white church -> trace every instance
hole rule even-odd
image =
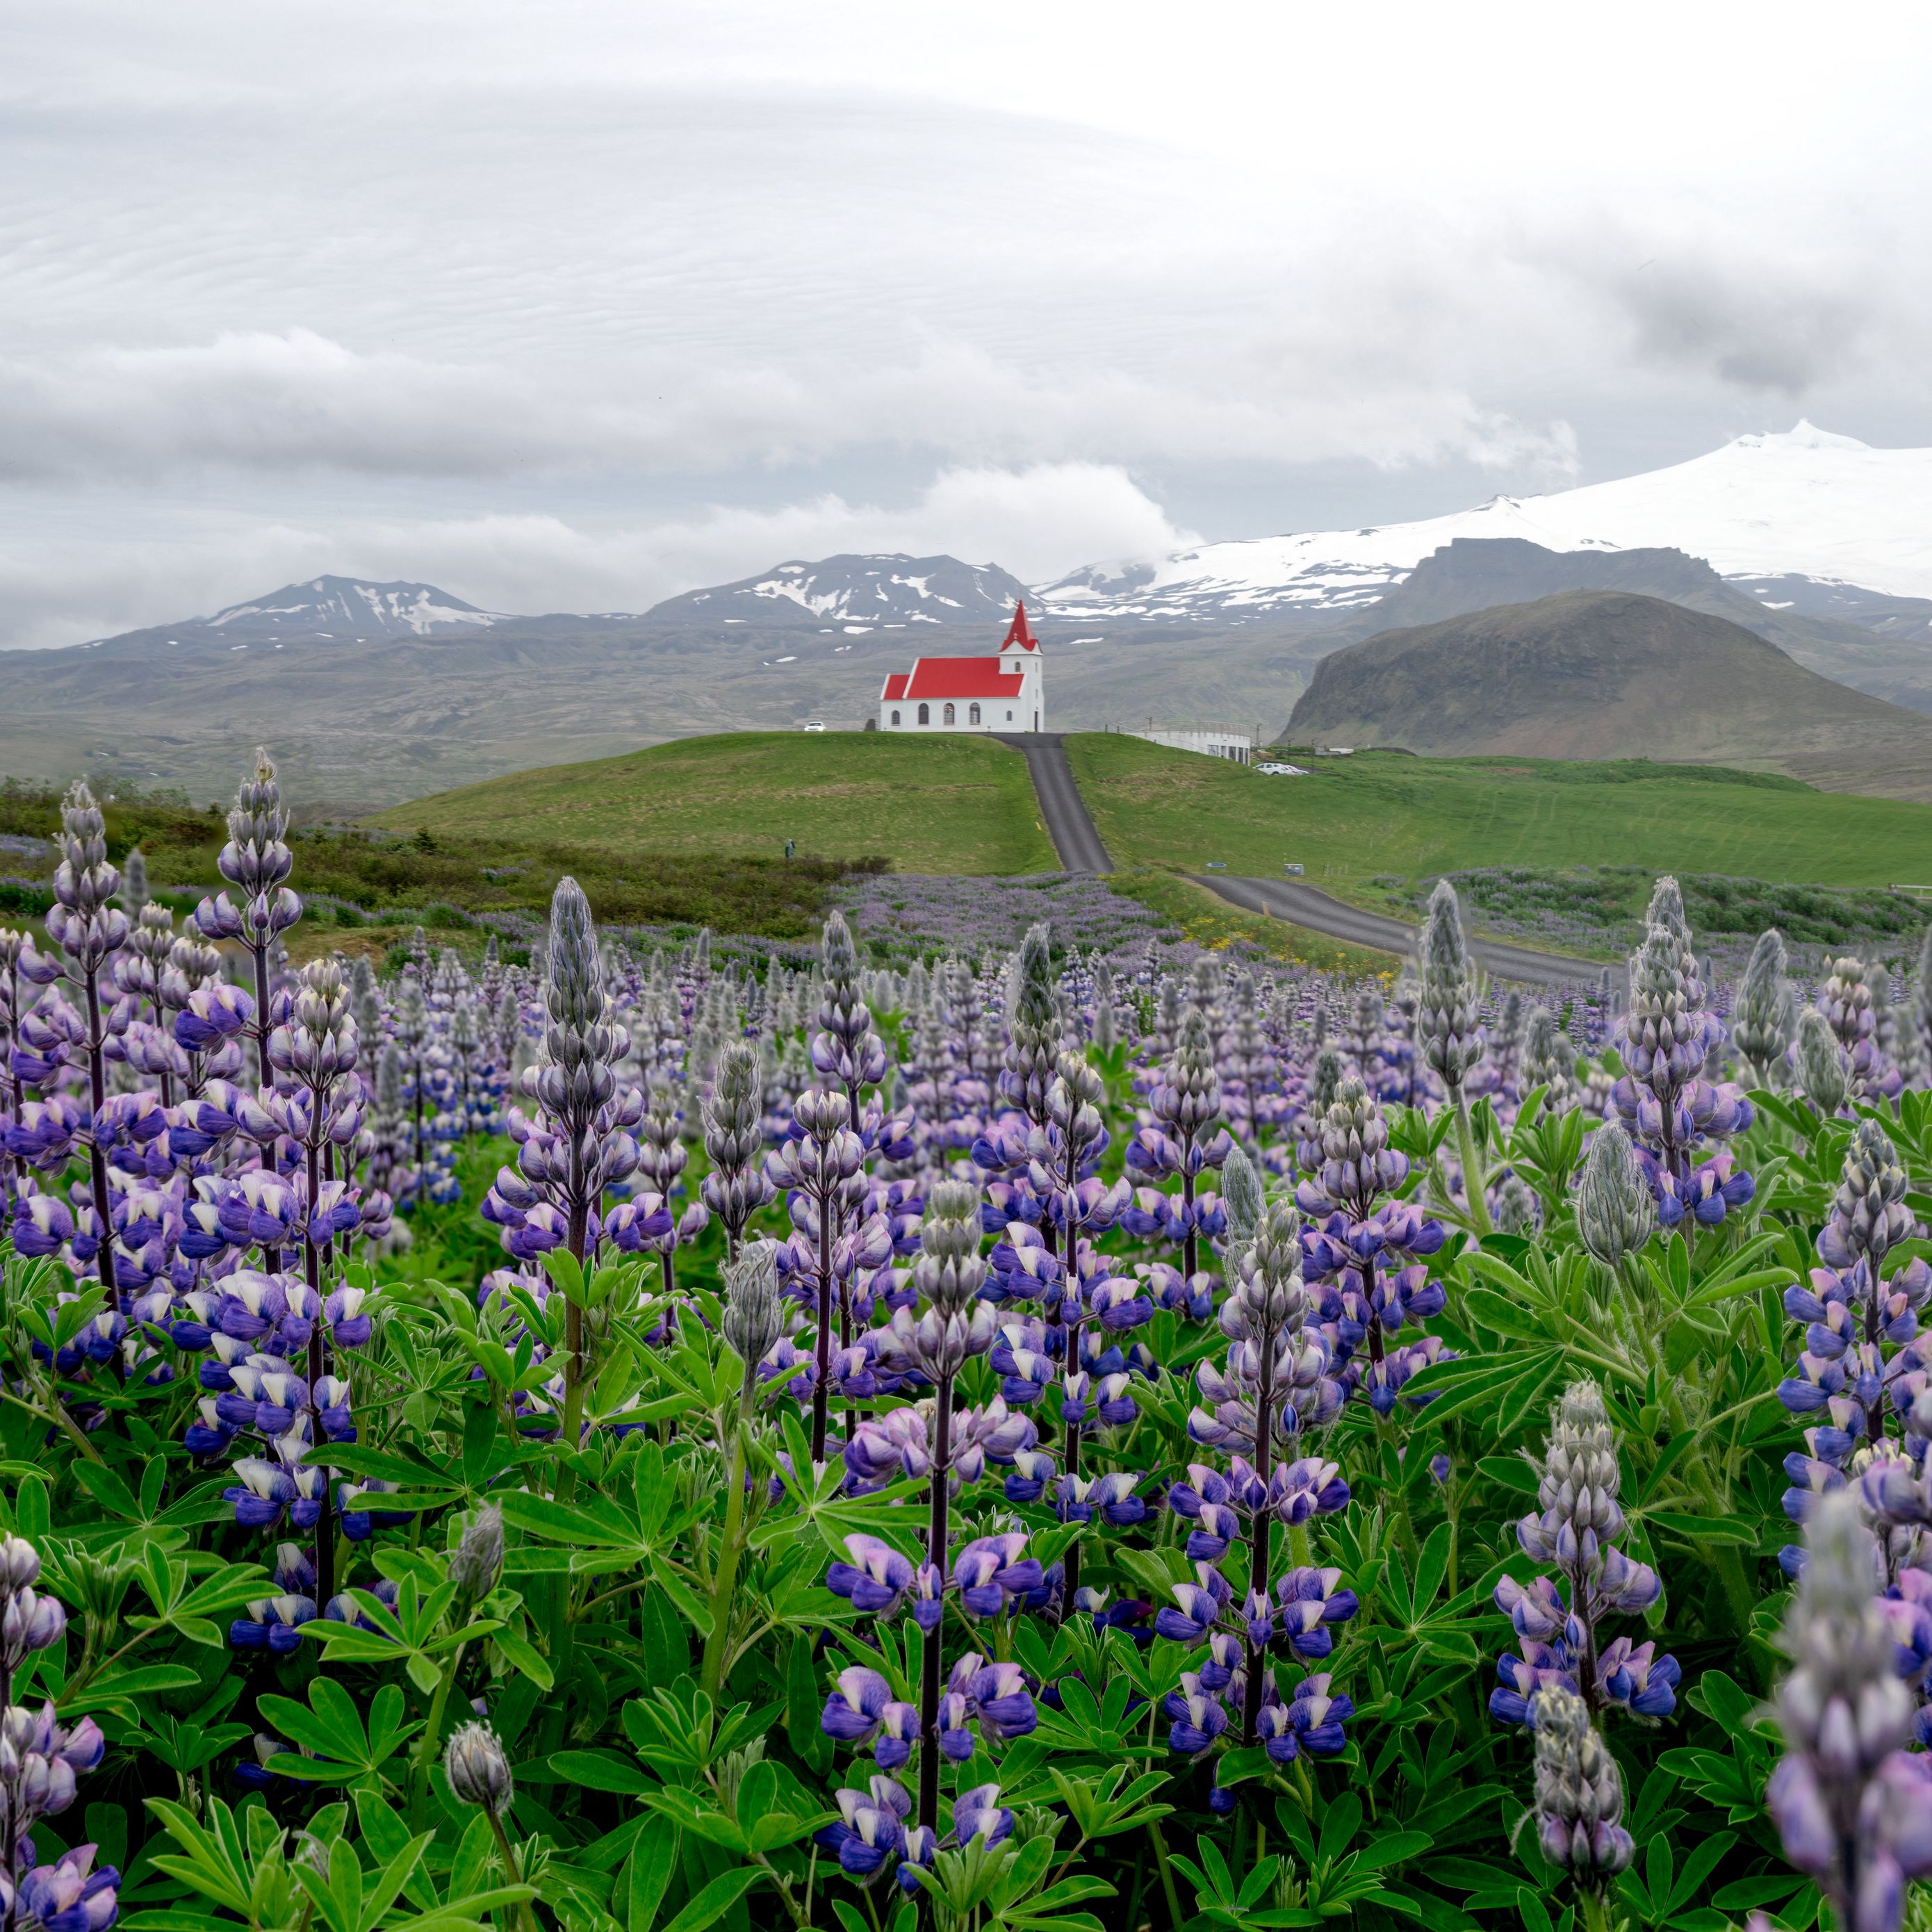
[[[1020,603],[998,654],[975,656],[920,657],[909,673],[888,675],[882,689],[878,724],[880,730],[1028,733],[1045,730],[1042,654]]]

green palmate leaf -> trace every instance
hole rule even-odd
[[[652,1932],[658,1912],[677,1866],[682,1837],[676,1827],[660,1822],[656,1828],[640,1836],[626,1870],[627,1932]]]
[[[567,1750],[553,1754],[548,1762],[553,1774],[568,1781],[598,1791],[637,1795],[656,1789],[655,1782],[644,1774],[633,1762],[606,1753],[584,1750]]]
[[[701,1932],[717,1921],[766,1875],[761,1869],[740,1868],[715,1877],[671,1920],[665,1932]]]
[[[1754,1520],[1738,1516],[1714,1516],[1696,1515],[1652,1508],[1643,1510],[1642,1520],[1646,1524],[1685,1538],[1696,1546],[1713,1543],[1732,1543],[1754,1548],[1759,1541],[1759,1526]]]
[[[1478,1474],[1520,1493],[1533,1497],[1536,1494],[1540,1479],[1535,1469],[1527,1459],[1490,1456],[1480,1458],[1476,1466]]]

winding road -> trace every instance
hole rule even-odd
[[[1240,909],[1282,920],[1334,938],[1406,957],[1414,950],[1418,929],[1401,921],[1347,904],[1305,883],[1236,875],[1195,875],[1195,881]],[[1098,875],[1112,872],[1114,866],[1072,775],[1060,733],[994,734],[1025,758],[1047,831],[1066,872]],[[1599,981],[1610,969],[1598,963],[1473,937],[1470,950],[1493,977],[1548,987]]]
[[[1113,864],[1079,791],[1066,755],[1063,734],[996,734],[999,741],[1024,754],[1048,832],[1064,870],[1072,874],[1105,874],[1113,871]]]
[[[1418,929],[1397,920],[1350,905],[1304,883],[1240,876],[1195,875],[1195,881],[1240,909],[1276,917],[1336,938],[1406,956],[1414,950]],[[1622,973],[1597,962],[1472,937],[1469,950],[1492,976],[1540,986],[1574,985],[1599,981],[1606,972]]]

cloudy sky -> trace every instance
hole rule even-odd
[[[1930,11],[1872,4],[1417,5],[1036,0],[0,0],[0,645],[51,645],[211,610],[319,571],[420,579],[505,610],[639,608],[673,591],[837,549],[946,550],[1038,580],[1084,562],[1159,554],[1190,539],[1382,522],[1652,467],[1803,416],[1880,445],[1932,444]]]

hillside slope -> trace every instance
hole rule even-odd
[[[392,831],[563,844],[618,854],[725,854],[778,856],[789,838],[802,853],[838,860],[884,856],[902,872],[1035,874],[1058,871],[1058,861],[1042,828],[1024,759],[991,738],[746,733],[685,739],[616,758],[527,771],[412,802],[382,814],[372,822]]]
[[[1932,800],[1932,721],[1818,676],[1743,626],[1652,596],[1581,590],[1381,634],[1323,658],[1288,722],[1290,737],[1391,745],[1448,757],[1500,753],[1580,759],[1646,758],[1770,767],[1827,788]]]
[[[1383,874],[1410,880],[1473,867],[1642,866],[1654,870],[1843,886],[1932,882],[1932,806],[1899,799],[1822,794],[1780,774],[1641,762],[1582,764],[1517,756],[1450,760],[1372,752],[1340,759],[1304,759],[1306,777],[1273,778],[1231,762],[1168,749],[1125,736],[1084,734],[1068,740],[1069,758],[1099,830],[1118,865],[1281,878],[1284,861],[1305,866],[1306,881],[1365,904],[1386,904],[1375,883]]]

